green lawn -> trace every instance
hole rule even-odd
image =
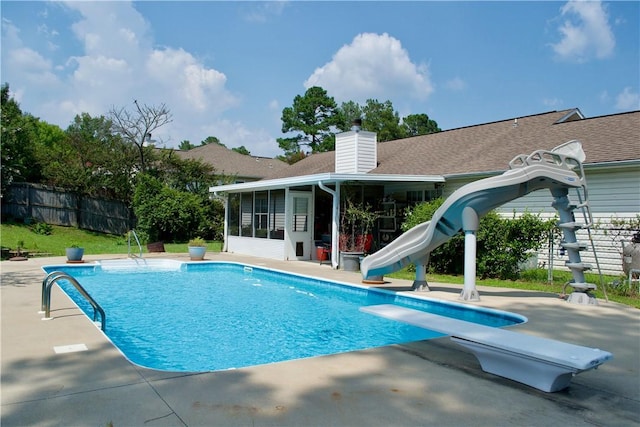
[[[521,280],[476,279],[476,284],[480,286],[497,287],[538,291],[557,294],[570,293],[573,288],[564,285],[572,278],[571,272],[554,270],[551,284],[547,279],[548,273],[546,269],[537,269],[523,272]],[[640,299],[637,286],[633,288],[628,287],[623,281],[623,277],[603,275],[602,280],[609,300],[634,307],[640,308]],[[427,274],[427,283],[438,282],[464,285],[464,276],[459,276],[432,274]],[[599,274],[585,273],[586,282],[596,284],[598,288],[594,293],[598,299],[605,300],[605,296]],[[406,268],[397,272],[387,275],[391,277],[413,280],[416,274]]]
[[[60,256],[65,255],[65,249],[75,244],[84,248],[86,254],[128,254],[128,240],[126,235],[117,236],[86,231],[71,227],[51,226],[51,235],[38,234],[29,227],[23,224],[0,224],[0,242],[3,248],[14,250],[19,246],[30,252],[40,252]],[[175,253],[187,252],[187,241],[183,243],[165,243],[165,251]],[[221,242],[207,242],[208,251],[220,251]],[[132,252],[137,253],[138,249],[134,239],[132,239]],[[147,252],[146,247],[143,245],[143,252]]]
[[[51,235],[45,235],[34,232],[31,227],[21,224],[2,223],[0,227],[0,242],[3,248],[14,250],[19,246],[30,252],[36,251],[59,256],[65,255],[65,248],[77,244],[85,249],[85,254],[128,254],[127,236],[116,236],[99,233],[94,233],[70,227],[51,226]],[[562,293],[564,285],[571,277],[570,273],[563,271],[554,271],[552,283],[547,283],[547,270],[534,270],[523,273],[523,278],[517,281],[495,280],[497,279],[477,280],[477,285],[540,291],[558,294]],[[640,309],[640,299],[638,295],[637,288],[631,289],[624,283],[618,286],[610,285],[616,281],[622,281],[622,277],[607,276],[603,278],[609,300],[635,307]],[[454,276],[429,274],[427,278],[428,282],[438,282],[458,284],[463,284],[463,276]],[[165,250],[170,253],[187,253],[187,241],[183,243],[165,243]],[[599,299],[605,299],[599,276],[595,274],[586,274],[587,282],[598,284],[598,289],[595,293]],[[412,280],[416,274],[405,269],[387,276]],[[207,242],[208,250],[215,252],[221,250],[221,242]],[[132,241],[133,253],[137,252],[137,246]],[[143,253],[148,251],[143,247]],[[571,288],[566,291],[570,292]]]

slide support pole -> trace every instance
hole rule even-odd
[[[412,286],[412,290],[417,291],[431,291],[426,280],[426,270],[429,260],[430,254],[425,257],[415,262],[416,276]]]
[[[479,219],[475,210],[469,207],[465,207],[462,214],[463,229],[465,233],[464,277],[464,286],[459,299],[467,301],[480,301],[479,293],[476,288],[476,255],[477,251],[476,244],[476,234],[479,224]]]

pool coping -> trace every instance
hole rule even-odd
[[[640,422],[639,352],[640,348],[640,312],[632,308],[602,301],[598,307],[570,305],[553,294],[507,289],[479,287],[481,301],[469,305],[497,309],[525,315],[529,321],[516,327],[520,331],[611,351],[615,358],[597,370],[578,375],[566,391],[549,394],[482,372],[473,356],[444,339],[440,339],[228,371],[190,375],[153,371],[131,365],[77,309],[54,288],[55,321],[42,322],[37,312],[43,275],[40,265],[64,263],[62,256],[1,263],[2,341],[2,425],[127,425],[414,425],[418,424],[463,425],[513,424],[544,425],[550,423],[620,425]],[[360,274],[333,270],[327,265],[305,262],[282,262],[222,253],[208,258],[250,264],[359,284]],[[456,302],[461,285],[432,283],[428,297]],[[392,280],[379,287],[402,294],[410,291],[410,281]],[[56,354],[52,347],[85,344],[88,350]],[[187,260],[188,254],[159,254],[176,260]],[[89,261],[105,257],[84,256]]]

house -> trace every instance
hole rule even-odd
[[[285,260],[305,260],[314,258],[316,247],[323,237],[332,236],[332,267],[338,267],[337,246],[340,212],[345,199],[367,203],[381,214],[374,235],[374,248],[383,246],[398,236],[404,208],[441,196],[446,197],[465,184],[484,178],[501,174],[509,168],[509,162],[517,156],[539,150],[549,150],[570,140],[580,140],[586,155],[584,169],[588,187],[590,209],[596,224],[601,224],[596,239],[598,256],[603,272],[618,273],[622,272],[619,242],[614,242],[601,229],[614,218],[635,219],[640,213],[640,111],[587,118],[577,108],[514,118],[398,140],[376,143],[375,134],[357,129],[336,135],[336,151],[314,154],[261,180],[211,187],[210,192],[225,198],[226,210],[224,251]],[[527,211],[551,217],[556,214],[548,191],[540,190],[501,206],[498,211],[507,216]],[[539,262],[561,266],[563,260],[557,250],[557,242],[553,242],[549,248],[539,254]],[[590,255],[586,252],[584,258],[588,263]]]
[[[175,152],[183,159],[190,159],[199,160],[214,167],[216,173],[222,175],[233,176],[235,183],[249,182],[268,178],[273,174],[278,173],[289,167],[287,163],[278,159],[258,156],[244,155],[229,149],[220,144],[210,143],[209,144],[201,145],[186,151],[179,150]]]

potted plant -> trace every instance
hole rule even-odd
[[[191,239],[188,243],[188,252],[191,260],[203,260],[206,252],[206,241],[199,237]]]
[[[371,231],[379,214],[373,211],[370,205],[356,204],[347,198],[341,218],[341,232],[339,236],[340,267],[348,271],[355,271],[359,270],[359,262],[361,257],[370,250],[372,242],[372,236]]]
[[[70,246],[66,248],[66,250],[67,262],[72,263],[77,263],[82,262],[82,260],[84,252],[84,248],[80,247],[79,245],[74,243]]]

